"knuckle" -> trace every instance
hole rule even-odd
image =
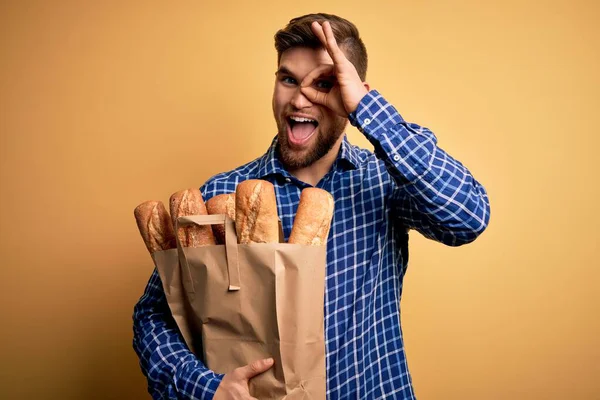
[[[252,362],[249,366],[252,371],[255,372],[259,371],[260,370],[262,366],[262,362],[259,360]]]
[[[237,381],[244,378],[245,372],[246,367],[242,366],[244,367],[239,367],[233,370],[231,374],[231,380],[236,381]]]

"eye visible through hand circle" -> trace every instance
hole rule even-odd
[[[329,80],[319,80],[315,82],[315,84],[316,88],[323,91],[328,91],[332,89],[335,83]]]

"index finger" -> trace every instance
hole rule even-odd
[[[274,360],[271,358],[267,358],[269,359],[256,360],[249,364],[235,369],[232,373],[239,379],[245,379],[247,380],[269,369],[273,366]]]

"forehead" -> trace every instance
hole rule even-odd
[[[289,49],[282,53],[279,63],[279,68],[285,68],[294,74],[300,76],[304,76],[320,65],[327,64],[333,64],[333,61],[325,49],[321,48],[315,49],[303,47],[295,47]]]

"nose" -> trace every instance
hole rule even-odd
[[[312,106],[312,102],[302,93],[299,86],[298,86],[294,94],[291,99],[290,103],[297,109],[300,109],[307,108]]]

